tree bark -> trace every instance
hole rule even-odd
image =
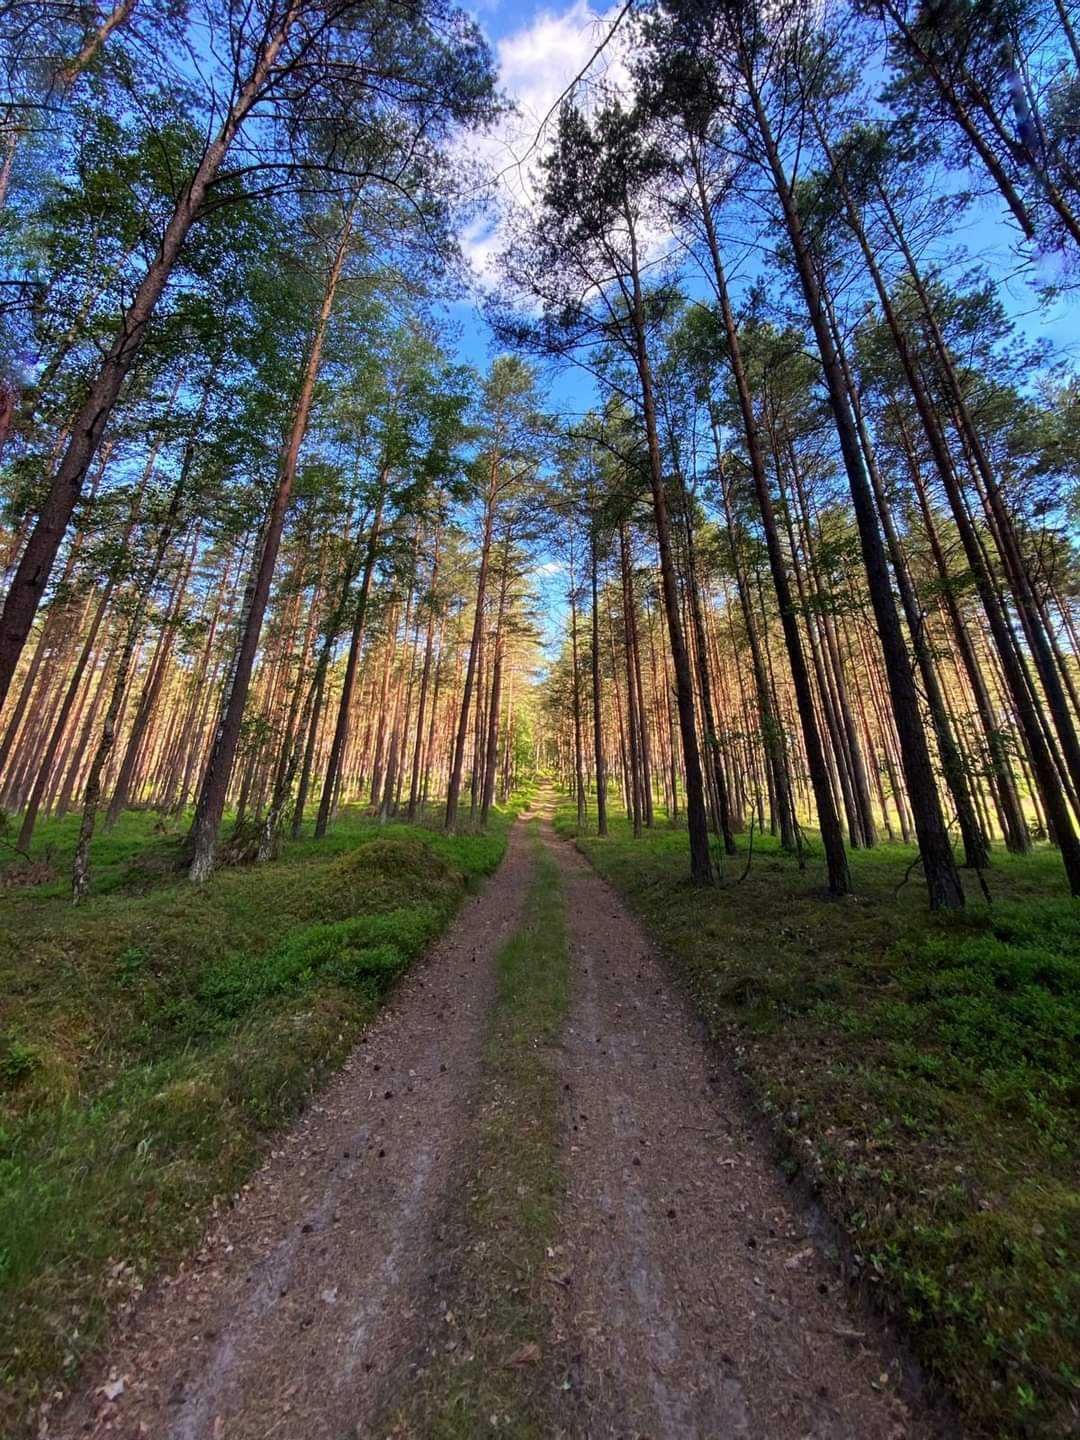
[[[434,532],[432,566],[424,654],[418,703],[407,815],[409,821],[415,820],[420,794],[420,783],[427,701],[431,675],[436,616],[436,599],[439,571],[441,526],[437,521]]]
[[[456,730],[448,786],[444,827],[449,832],[453,831],[457,818],[465,750],[474,685],[483,630],[484,608],[492,542],[498,466],[498,455],[493,453],[485,502],[480,563],[477,584],[474,619],[458,722]]]
[[[314,834],[316,839],[324,838],[328,827],[336,789],[339,782],[348,734],[353,693],[364,633],[373,574],[378,552],[389,474],[385,465],[380,473],[379,484],[358,595],[334,733],[320,800]],[[298,797],[298,814],[302,812]]]
[[[591,667],[592,689],[594,756],[597,804],[597,826],[599,836],[608,834],[606,793],[607,783],[603,737],[602,692],[599,631],[598,578],[597,542],[594,523],[590,531],[591,623]]]
[[[630,580],[625,522],[619,527],[621,576],[622,584],[624,652],[627,692],[627,719],[629,766],[629,791],[627,807],[631,817],[634,839],[642,838],[643,803],[641,793],[640,740],[640,724],[634,684],[631,614],[634,601]]]
[[[713,876],[703,782],[695,723],[693,683],[681,619],[660,448],[651,366],[646,339],[645,314],[635,225],[627,205],[627,218],[631,248],[632,314],[636,366],[639,377],[649,459],[649,470],[663,591],[675,681],[686,791],[691,883],[697,886],[712,884]]]
[[[1012,702],[1026,740],[1041,795],[1055,833],[1072,893],[1080,895],[1080,844],[1020,661],[965,503],[948,446],[902,329],[897,325],[893,334],[928,442],[953,515],[964,552],[989,624]],[[904,258],[914,282],[919,282],[909,249]],[[904,248],[903,235],[896,236]]]
[[[775,518],[748,380],[703,177],[698,171],[699,194],[708,237],[721,312],[729,349],[729,361],[737,392],[754,486],[765,535],[767,549],[798,706],[827,867],[829,893],[837,896],[849,893],[851,884],[843,836],[829,783],[813,701],[813,697]]]

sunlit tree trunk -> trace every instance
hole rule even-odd
[[[626,205],[626,217],[631,250],[632,320],[636,364],[640,385],[662,585],[675,683],[686,792],[691,879],[694,885],[709,885],[713,878],[703,780],[695,722],[693,680],[680,616],[678,591],[665,490],[651,368],[646,339],[645,305],[641,279],[635,222]]]
[[[278,482],[252,578],[250,595],[244,608],[238,645],[227,677],[221,709],[189,839],[191,854],[190,878],[196,883],[207,879],[212,869],[219,826],[226,802],[254,662],[303,440],[306,434],[331,311],[350,246],[353,215],[351,208],[342,225],[324,288],[322,301],[312,334]]]
[[[914,817],[931,909],[957,909],[964,905],[964,894],[941,810],[911,666],[890,587],[887,560],[841,366],[830,333],[821,287],[796,203],[757,86],[752,66],[745,66],[744,77],[768,167],[780,204],[818,351],[853,502],[872,605],[882,648],[903,762],[906,786]]]
[[[499,456],[494,452],[491,457],[487,491],[485,495],[480,560],[476,591],[474,619],[449,776],[444,824],[447,831],[452,831],[456,825],[466,744],[484,624],[484,611],[494,523],[498,478]]]
[[[810,683],[779,538],[751,394],[708,199],[699,168],[700,203],[707,233],[732,374],[736,387],[756,496],[765,534],[766,544],[796,695],[821,834],[826,855],[829,893],[838,895],[849,893],[851,886],[846,853],[838,816],[829,785]]]

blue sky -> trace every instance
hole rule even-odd
[[[595,10],[584,0],[551,7],[520,0],[483,0],[471,10],[492,44],[503,90],[517,106],[517,114],[506,117],[493,134],[478,143],[470,139],[470,151],[496,174],[502,173],[501,194],[511,203],[527,198],[527,174],[516,162],[528,152],[546,115],[566,86],[583,67],[611,25],[616,10]],[[450,320],[461,329],[456,348],[462,359],[483,370],[495,351],[491,333],[481,313],[481,304],[500,239],[496,215],[481,216],[462,236],[463,247],[476,274],[473,297],[450,306]],[[554,656],[562,642],[567,611],[566,574],[563,565],[545,552],[539,552],[530,578],[538,601],[538,615],[548,656]],[[584,371],[571,366],[560,373],[550,371],[542,378],[547,404],[562,411],[586,411],[595,401],[594,385]]]
[[[518,109],[489,136],[469,142],[470,153],[499,177],[502,196],[511,203],[528,199],[528,166],[517,163],[533,146],[542,123],[560,94],[587,62],[609,30],[619,7],[592,8],[588,0],[543,5],[524,0],[481,0],[472,11],[491,41],[503,90]],[[1025,338],[1049,340],[1058,351],[1080,361],[1080,340],[1075,293],[1041,307],[1027,277],[1030,272],[1015,251],[1016,233],[1001,220],[999,207],[989,202],[970,211],[946,243],[960,270],[980,261],[996,279],[1003,302]],[[481,215],[462,235],[463,247],[476,275],[473,297],[450,306],[451,321],[461,329],[456,346],[461,358],[483,369],[493,352],[492,337],[481,312],[481,300],[500,244],[497,214]],[[560,640],[565,612],[565,575],[546,556],[539,556],[535,576],[543,608],[549,649]],[[570,367],[544,377],[550,407],[564,411],[583,412],[594,402],[595,390],[585,371]],[[617,81],[621,67],[618,42],[609,46],[591,74],[606,66]],[[1053,281],[1053,261],[1046,261],[1039,279]],[[942,177],[946,186],[956,185],[956,177]]]
[[[470,151],[500,176],[499,189],[510,202],[527,198],[528,168],[515,163],[528,152],[546,115],[567,84],[578,74],[608,32],[620,6],[595,7],[586,0],[570,0],[563,4],[534,4],[527,0],[480,0],[471,10],[492,44],[502,87],[518,110],[481,141],[470,140]],[[984,262],[997,279],[1005,306],[1028,337],[1042,336],[1069,353],[1078,351],[1080,336],[1074,299],[1064,298],[1048,308],[1040,308],[1013,249],[1016,233],[1000,220],[1000,208],[990,202],[969,214],[951,238],[951,245],[964,248],[972,259]],[[463,233],[463,246],[477,273],[477,298],[482,294],[485,276],[491,275],[499,240],[498,226],[491,214],[481,217]],[[490,353],[490,333],[480,313],[479,298],[454,305],[452,315],[461,326],[460,354],[471,363],[483,366]],[[555,382],[555,402],[572,409],[587,408],[593,391],[587,377],[579,371]],[[610,45],[590,73],[609,65],[620,71],[619,44]],[[1039,278],[1054,279],[1054,262],[1046,261]],[[947,185],[956,184],[955,177],[942,177]]]
[[[562,4],[533,4],[526,0],[481,0],[471,11],[491,42],[502,91],[514,105],[516,112],[503,118],[488,135],[468,139],[468,156],[496,178],[496,202],[512,206],[530,199],[530,169],[538,151],[537,138],[559,97],[587,65],[601,41],[608,36],[620,5],[596,8],[586,0],[568,0]],[[481,365],[489,355],[490,334],[480,315],[480,300],[494,276],[501,235],[496,206],[477,216],[462,232],[462,246],[476,276],[476,299],[453,307],[454,317],[463,325],[462,357]],[[590,76],[619,70],[617,39],[589,69]],[[580,375],[567,392],[567,398],[580,393],[586,377]]]

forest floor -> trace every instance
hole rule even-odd
[[[873,1440],[935,1433],[899,1348],[851,1297],[815,1208],[778,1168],[730,1064],[717,1056],[662,967],[641,925],[613,891],[543,819],[513,826],[505,862],[397,987],[338,1075],[208,1228],[199,1247],[128,1309],[93,1373],[42,1421],[46,1437],[340,1440],[347,1436],[738,1436]]]

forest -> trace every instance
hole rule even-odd
[[[1070,0],[631,0],[605,11],[423,0],[0,0],[0,1434],[263,1435],[271,1396],[291,1435],[1068,1435],[1080,1421],[1078,1126],[1080,1078],[1080,14]],[[369,1309],[387,1276],[461,1346],[398,1322],[360,1405],[343,1368],[286,1382],[281,1335],[228,1290],[168,1302],[155,1290],[266,1183],[297,1230],[306,1204],[390,1216],[359,1248],[386,1263],[359,1286]],[[617,1037],[583,1064],[604,1107],[630,1011],[679,1125],[642,1205],[679,1229],[616,1221],[594,1274],[580,1189],[624,1162],[566,1112],[578,1031]],[[446,1160],[347,1201],[315,1161],[304,1193],[266,1172],[291,1143],[350,1154],[348,1133],[317,1143],[323,1101],[374,1063],[364,1094],[408,1105],[432,1062],[452,1094],[407,1123],[445,1139]],[[729,1164],[759,1177],[741,1212],[816,1234],[800,1206],[817,1206],[839,1238],[730,1280],[718,1216]],[[709,1342],[721,1293],[768,1289],[791,1334],[831,1337],[789,1361],[802,1393],[836,1365],[827,1423],[769,1378],[782,1350],[734,1327],[721,1363]],[[576,39],[527,101],[515,93],[514,44],[571,23]],[[181,1304],[203,1313],[213,1354],[186,1352],[186,1390],[161,1411]],[[657,1317],[604,1287],[639,1270],[674,1315],[668,1360],[648,1349]],[[693,1095],[708,1088],[743,1140],[720,1159]],[[341,1340],[328,1319],[344,1257],[310,1291],[325,1352]],[[585,1311],[625,1327],[615,1360],[593,1349]],[[700,1041],[649,998],[669,990],[704,1026]],[[256,1266],[278,1251],[244,1231],[234,1247]],[[636,1104],[643,1135],[660,1097],[643,1078]]]

